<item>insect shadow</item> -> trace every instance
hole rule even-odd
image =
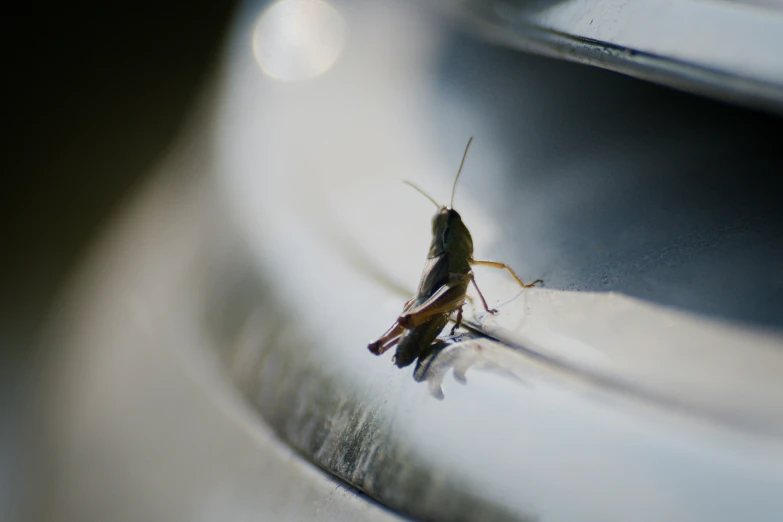
[[[508,348],[485,342],[480,338],[471,337],[469,339],[451,343],[438,339],[422,350],[416,363],[413,376],[415,381],[427,383],[429,393],[438,400],[444,400],[443,382],[447,373],[451,368],[455,380],[463,385],[467,385],[467,373],[471,368],[489,370],[495,374],[507,377],[521,383],[525,383],[514,370],[514,365],[509,363],[506,351]]]

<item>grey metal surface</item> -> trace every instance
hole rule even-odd
[[[783,512],[783,409],[779,199],[767,180],[781,170],[776,135],[780,120],[710,103],[612,74],[495,48],[452,33],[415,4],[333,2],[323,37],[335,45],[328,57],[291,55],[284,80],[256,45],[271,42],[258,28],[267,4],[248,3],[237,21],[210,114],[161,168],[161,180],[142,194],[74,281],[48,334],[51,344],[65,349],[52,363],[42,429],[58,473],[50,478],[51,501],[38,507],[52,519],[79,520],[315,518],[348,520],[396,518],[352,487],[407,516],[424,520],[778,520]],[[475,235],[476,255],[508,261],[524,279],[545,278],[545,287],[521,292],[504,275],[478,270],[477,278],[499,315],[468,314],[474,333],[462,332],[444,349],[401,371],[365,347],[393,321],[419,276],[428,240],[431,205],[399,182],[408,177],[445,201],[467,136],[477,136],[454,203]],[[301,459],[300,455],[341,480],[336,482]]]
[[[319,465],[389,505],[420,519],[684,520],[777,520],[783,509],[778,493],[783,482],[781,286],[779,197],[769,189],[770,178],[780,171],[779,119],[724,106],[608,73],[504,50],[459,37],[412,4],[332,2],[345,21],[346,43],[337,61],[319,76],[285,83],[267,73],[251,50],[254,22],[266,14],[262,5],[248,4],[229,51],[216,136],[216,171],[234,220],[281,312],[271,336],[264,312],[247,322],[246,336],[226,353],[237,383],[280,436]],[[543,277],[546,286],[521,292],[504,275],[478,270],[479,283],[501,313],[491,319],[480,312],[470,322],[483,336],[466,337],[418,366],[397,370],[387,357],[375,358],[365,347],[393,322],[418,279],[427,247],[432,206],[399,181],[412,178],[441,201],[446,199],[467,136],[476,136],[454,204],[473,232],[477,255],[509,262],[525,280]]]
[[[603,0],[500,0],[450,2],[436,4],[457,14],[489,39],[519,48],[621,72],[644,79],[736,103],[783,113],[783,66],[778,58],[783,44],[783,4],[777,1],[757,2],[714,0],[651,0],[647,1]]]
[[[229,382],[217,354],[238,336],[237,326],[265,301],[261,287],[245,293],[252,301],[233,300],[230,310],[213,309],[236,275],[242,275],[248,256],[225,217],[225,209],[210,179],[209,131],[211,119],[197,119],[158,171],[153,182],[138,191],[129,207],[115,219],[59,299],[46,334],[47,361],[39,376],[33,410],[37,413],[35,468],[31,470],[26,520],[77,521],[222,521],[279,520],[389,521],[401,519],[349,486],[316,468],[285,444],[253,413]]]

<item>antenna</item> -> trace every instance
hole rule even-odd
[[[462,159],[458,172],[453,185],[451,201],[450,208],[453,208],[453,203],[456,186],[462,170],[467,153],[473,138],[471,135],[466,146]]]
[[[402,182],[410,186],[419,192],[430,200],[437,207],[442,209],[442,205],[438,204],[432,197],[416,185],[409,181],[405,180]]]

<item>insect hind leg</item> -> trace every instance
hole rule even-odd
[[[404,328],[396,321],[380,338],[368,345],[368,350],[375,355],[380,355],[384,353],[399,342],[400,338],[404,332]],[[403,312],[405,312],[411,308],[415,301],[415,297],[406,302],[403,308]]]
[[[398,317],[398,323],[406,328],[414,328],[426,322],[431,318],[438,315],[451,312],[461,307],[464,302],[468,280],[455,280],[449,282],[442,286],[428,299],[417,307],[413,307]]]
[[[402,335],[404,334],[405,328],[395,321],[395,323],[378,339],[368,345],[368,350],[375,355],[381,355],[394,346],[399,342]]]

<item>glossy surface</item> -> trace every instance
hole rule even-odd
[[[461,16],[487,38],[519,48],[609,69],[659,83],[736,103],[783,112],[783,66],[777,56],[783,45],[783,4],[777,1],[667,0],[628,1],[624,0],[498,0],[439,3]]]
[[[46,332],[50,353],[39,391],[40,474],[28,520],[97,521],[127,521],[150,520],[187,521],[306,520],[390,522],[401,519],[351,487],[316,468],[280,441],[268,426],[259,420],[230,384],[217,353],[240,337],[239,326],[264,301],[264,290],[251,280],[243,295],[252,299],[233,299],[229,309],[217,308],[239,278],[248,256],[224,218],[225,210],[210,179],[208,145],[203,133],[210,121],[198,120],[198,135],[188,134],[159,170],[155,181],[137,193],[134,203],[113,223],[69,285]]]
[[[458,38],[411,4],[335,4],[351,34],[341,57],[328,73],[310,82],[279,84],[257,69],[250,52],[248,27],[262,9],[249,5],[234,37],[222,92],[216,146],[217,178],[234,219],[255,260],[246,277],[263,279],[274,300],[245,324],[243,341],[228,350],[236,381],[282,438],[319,465],[394,508],[420,519],[683,520],[777,520],[782,511],[783,453],[780,374],[783,369],[779,267],[781,223],[774,194],[763,190],[767,174],[780,170],[777,147],[765,129],[781,125],[778,120],[737,111],[611,75],[521,55]],[[544,278],[546,287],[522,292],[505,275],[477,269],[479,283],[500,313],[489,321],[479,314],[472,324],[495,339],[467,337],[417,366],[401,370],[367,352],[366,344],[383,332],[412,293],[427,251],[432,206],[399,181],[412,178],[437,199],[446,200],[466,137],[476,135],[455,204],[473,234],[477,257],[508,261],[525,280]]]
[[[776,135],[780,120],[730,109],[604,73],[498,49],[455,35],[413,4],[334,4],[349,35],[332,67],[310,80],[281,82],[260,67],[253,51],[253,31],[266,6],[248,5],[238,21],[210,111],[161,166],[161,181],[143,192],[75,279],[49,331],[49,343],[64,350],[50,368],[44,426],[49,457],[57,467],[44,513],[65,520],[217,520],[276,519],[391,520],[399,518],[355,490],[359,489],[401,513],[423,520],[778,520],[783,509],[783,442],[781,438],[781,341],[780,218],[777,194],[767,189],[768,175],[781,171]],[[547,286],[522,292],[505,275],[482,269],[476,275],[498,316],[465,314],[480,333],[463,333],[404,371],[366,352],[367,343],[385,329],[413,290],[426,255],[432,206],[399,182],[408,177],[445,202],[467,136],[476,135],[455,204],[473,235],[477,256],[507,261],[527,280],[542,277]],[[301,457],[346,481],[332,480]]]

